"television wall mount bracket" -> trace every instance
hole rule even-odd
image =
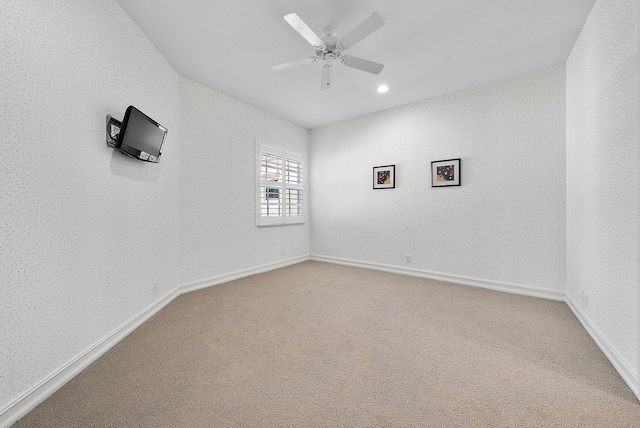
[[[106,142],[107,146],[111,148],[115,148],[119,133],[122,127],[122,122],[115,119],[110,115],[106,115]],[[118,129],[114,131],[114,128]]]

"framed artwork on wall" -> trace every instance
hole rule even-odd
[[[434,161],[431,162],[431,187],[436,187],[461,186],[461,158],[456,159]]]
[[[385,166],[379,166],[373,167],[373,189],[384,189],[395,188],[395,165],[387,165]]]

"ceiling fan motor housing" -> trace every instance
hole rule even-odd
[[[321,59],[328,61],[332,61],[336,59],[340,59],[342,55],[343,51],[339,44],[339,39],[335,37],[336,31],[331,27],[326,27],[323,31],[325,35],[322,39],[324,45],[322,49],[316,49],[316,55]]]

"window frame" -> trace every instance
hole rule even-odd
[[[306,192],[304,188],[305,182],[305,165],[304,156],[275,147],[256,140],[255,161],[255,172],[256,176],[255,183],[256,188],[255,203],[256,226],[274,226],[294,224],[304,224],[306,221],[306,206],[305,202]],[[262,216],[262,188],[269,189],[278,189],[281,196],[279,201],[281,214],[276,216]],[[281,158],[281,165],[278,173],[279,181],[274,181],[262,180],[262,153],[267,153]],[[287,215],[288,202],[287,198],[288,194],[288,190],[298,190],[302,195],[300,206],[303,215]],[[287,160],[298,162],[300,165],[300,183],[295,183],[287,182]]]

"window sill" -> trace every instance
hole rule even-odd
[[[298,222],[281,223],[275,224],[259,224],[255,226],[262,228],[263,227],[277,227],[282,226],[299,225],[304,224],[307,222],[305,221],[302,221]]]

